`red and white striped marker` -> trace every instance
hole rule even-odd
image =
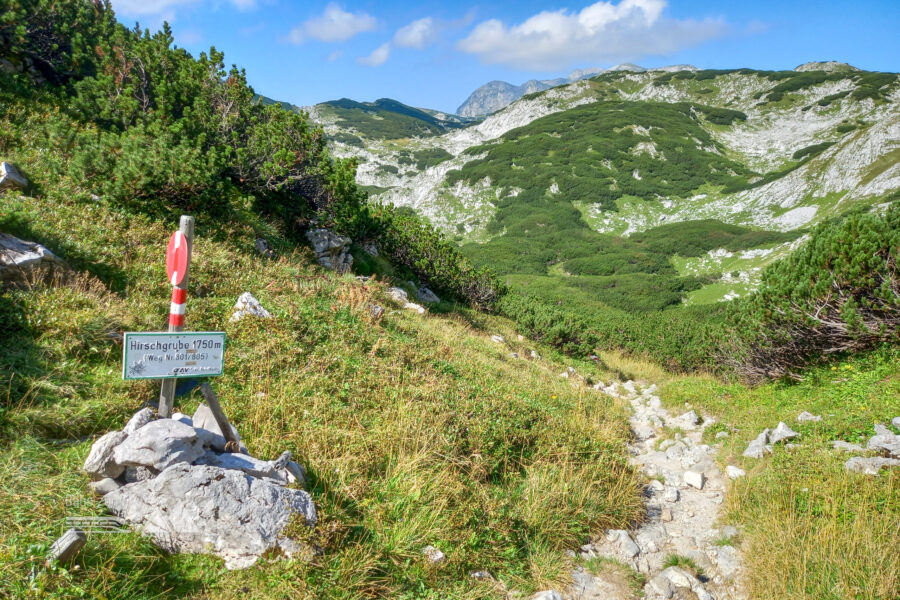
[[[176,287],[172,291],[169,318],[169,326],[183,327],[185,320],[185,313],[187,290]]]
[[[166,261],[167,275],[171,285],[176,286],[180,285],[184,279],[187,270],[189,258],[188,246],[188,242],[184,234],[180,231],[176,231],[171,235],[167,248]]]
[[[173,286],[169,317],[169,325],[173,327],[183,327],[185,322],[186,290],[179,286],[183,284],[188,267],[189,257],[188,240],[182,231],[176,231],[171,236],[167,248],[166,261],[167,275],[170,282]]]

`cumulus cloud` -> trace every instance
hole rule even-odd
[[[345,41],[361,33],[374,30],[377,25],[377,19],[362,11],[354,13],[343,10],[339,5],[332,3],[327,5],[322,15],[308,20],[295,27],[289,32],[288,40],[296,44],[301,44],[310,39],[326,42],[338,42]]]
[[[431,17],[425,17],[412,22],[397,30],[391,41],[384,43],[373,51],[369,56],[358,59],[359,63],[368,66],[376,67],[385,63],[388,59],[393,48],[409,48],[421,50],[438,39],[442,24],[438,23]]]
[[[380,66],[386,62],[390,55],[391,47],[391,43],[389,42],[383,44],[377,48],[368,56],[359,58],[358,61],[361,64],[372,67]]]
[[[601,0],[577,12],[562,10],[541,12],[516,25],[508,26],[499,20],[493,19],[478,24],[469,35],[458,43],[459,50],[479,56],[482,62],[529,70],[557,70],[566,68],[574,63],[589,61],[611,62],[655,55],[665,55],[722,35],[726,32],[727,26],[721,19],[683,20],[667,18],[662,14],[667,4],[666,0],[621,0],[617,3]]]
[[[438,33],[434,21],[430,16],[417,20],[403,27],[396,32],[393,39],[393,44],[398,47],[421,49],[436,39]]]

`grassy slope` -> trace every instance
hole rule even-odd
[[[246,572],[226,573],[217,558],[165,555],[135,535],[94,537],[71,570],[43,567],[40,556],[61,530],[64,516],[102,514],[102,505],[91,497],[79,468],[94,437],[124,424],[130,414],[157,394],[154,383],[120,381],[120,346],[108,332],[158,329],[165,319],[169,291],[162,274],[162,245],[172,224],[120,213],[101,202],[66,200],[58,187],[41,199],[0,196],[0,228],[47,244],[84,272],[73,286],[3,294],[4,335],[0,347],[0,378],[4,385],[0,421],[0,596],[25,597],[247,597],[495,597],[500,592],[466,576],[471,569],[488,569],[509,586],[526,591],[565,578],[569,567],[563,549],[577,546],[590,531],[626,525],[640,515],[639,480],[625,463],[623,407],[598,393],[558,378],[564,363],[510,358],[512,350],[525,358],[533,345],[514,342],[505,347],[489,341],[494,332],[516,339],[509,322],[465,311],[423,318],[407,311],[390,313],[377,323],[370,317],[369,302],[385,303],[382,284],[364,284],[319,270],[307,249],[297,249],[270,225],[248,212],[236,212],[227,224],[198,221],[188,318],[191,329],[224,329],[230,336],[226,375],[214,381],[219,395],[254,455],[269,458],[288,448],[308,467],[322,524],[310,538],[322,551],[308,562],[269,560]],[[252,290],[276,318],[228,323],[231,305],[242,291]],[[447,552],[448,564],[438,569],[427,568],[420,552],[429,543]],[[262,260],[251,248],[257,233],[272,241],[282,258]],[[190,412],[198,397],[180,398],[178,407]],[[29,156],[13,157],[36,171]]]
[[[842,465],[851,455],[831,449],[829,442],[840,439],[865,446],[876,422],[887,423],[900,413],[900,351],[895,347],[843,359],[810,371],[800,383],[776,382],[752,388],[699,376],[675,378],[662,388],[662,398],[672,406],[682,407],[686,401],[703,413],[717,416],[720,422],[707,430],[710,444],[718,431],[730,431],[719,457],[723,464],[735,464],[747,470],[748,478],[737,481],[727,500],[727,519],[743,524],[742,546],[754,598],[805,599],[892,599],[900,597],[900,556],[895,549],[900,530],[900,470],[884,470],[878,478],[845,473]],[[780,447],[763,461],[741,457],[747,443],[767,427],[773,428],[782,420],[800,433],[799,448],[789,452]],[[796,416],[805,409],[824,418],[818,423],[796,424]]]

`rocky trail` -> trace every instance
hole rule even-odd
[[[632,463],[652,478],[644,493],[647,511],[646,520],[632,531],[611,530],[581,548],[581,557],[602,566],[607,558],[628,566],[640,573],[646,581],[640,596],[649,600],[665,599],[692,600],[739,600],[747,598],[740,585],[741,566],[739,550],[727,542],[738,534],[737,529],[728,525],[720,528],[719,513],[727,488],[728,476],[740,477],[744,472],[730,467],[726,476],[714,462],[718,447],[702,443],[703,431],[713,420],[702,421],[693,410],[674,417],[662,406],[654,384],[640,391],[636,383],[630,382],[597,387],[605,393],[628,400],[633,410],[630,422],[635,436],[630,448]],[[623,600],[637,597],[635,586],[630,585],[619,569],[593,569],[593,573],[580,567],[573,575],[573,584],[566,594],[556,596],[570,600]],[[673,438],[666,438],[664,432],[678,431]],[[679,564],[673,565],[674,557],[680,557]]]

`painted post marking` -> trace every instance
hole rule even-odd
[[[180,219],[179,229],[170,238],[167,250],[166,263],[168,280],[173,286],[169,318],[169,332],[181,332],[184,326],[186,299],[189,275],[194,226],[194,217],[183,215]],[[176,379],[164,379],[161,386],[159,406],[159,416],[166,418],[171,417],[175,395]]]

